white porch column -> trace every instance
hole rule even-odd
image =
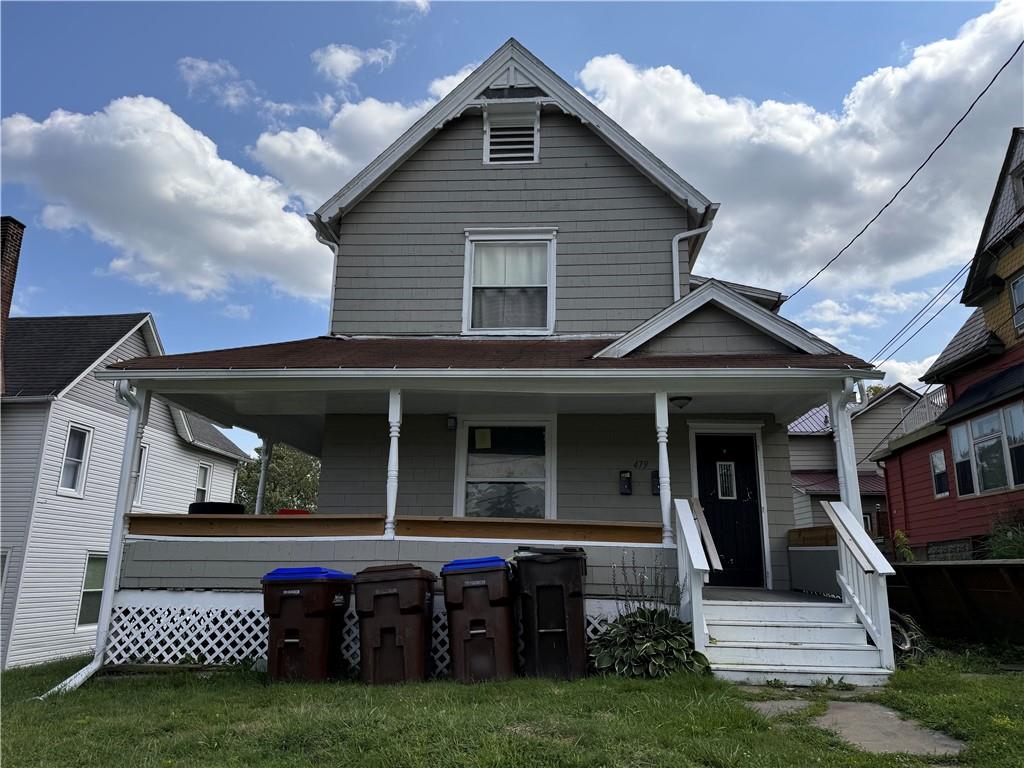
[[[257,516],[263,513],[265,494],[270,462],[271,462],[274,445],[273,441],[265,438],[263,440],[260,461],[260,471],[256,498],[255,503],[254,512]]]
[[[850,414],[846,406],[852,384],[848,379],[843,388],[829,392],[829,409],[836,450],[837,468],[841,499],[854,514],[858,522],[862,521],[862,508],[856,457]]]
[[[402,417],[401,390],[397,389],[391,389],[389,395],[389,403],[388,414],[390,442],[387,474],[386,517],[384,534],[385,538],[394,538],[399,474],[399,464],[398,441],[400,434]]]
[[[674,536],[672,522],[672,500],[668,448],[668,431],[669,425],[667,392],[656,392],[655,399],[656,433],[658,445],[658,462],[659,492],[663,529],[663,544],[668,545],[674,545]]]

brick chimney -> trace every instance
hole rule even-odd
[[[3,314],[0,318],[0,355],[1,355],[10,312],[25,225],[11,216],[1,216],[0,221],[0,267],[0,282],[2,286],[0,293],[0,310]],[[0,393],[4,389],[3,385],[2,362],[0,362]]]

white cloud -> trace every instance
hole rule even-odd
[[[431,98],[409,104],[386,102],[370,97],[358,101],[342,103],[326,128],[319,130],[305,126],[292,130],[269,131],[261,134],[251,152],[252,156],[287,186],[310,209],[316,208],[332,195],[357,172],[473,71],[473,65],[468,65],[453,74],[432,80],[428,87]]]
[[[253,106],[272,120],[288,117],[300,109],[289,103],[276,102],[263,96],[251,80],[242,79],[237,69],[228,60],[211,61],[195,57],[184,57],[178,60],[178,74],[186,84],[189,97],[202,100],[211,99],[220,105],[233,111],[238,111]]]
[[[935,354],[916,361],[902,361],[890,360],[884,364],[883,369],[886,375],[883,383],[888,386],[897,383],[903,383],[914,388],[921,388],[920,377],[934,362],[939,355]]]
[[[932,293],[925,291],[919,291],[915,290],[900,292],[889,290],[884,290],[877,293],[860,296],[859,298],[879,310],[885,312],[902,312],[919,307],[931,298]]]
[[[421,15],[425,15],[430,12],[431,0],[399,0],[399,3],[404,6],[410,7]]]
[[[384,47],[378,48],[362,49],[346,44],[331,44],[312,52],[311,57],[319,73],[339,87],[347,86],[356,72],[367,65],[375,65],[382,69],[394,63],[397,52],[397,44],[392,41],[387,41]]]
[[[115,100],[98,113],[82,114],[57,110],[40,122],[19,113],[2,120],[4,180],[32,185],[47,204],[41,219],[44,226],[60,229],[81,228],[118,251],[108,270],[164,291],[181,293],[196,299],[226,295],[239,283],[264,282],[287,294],[322,301],[330,286],[330,251],[316,242],[311,228],[301,215],[288,209],[288,193],[276,179],[253,175],[219,156],[217,147],[208,137],[190,127],[162,101],[142,96]]]
[[[955,38],[917,47],[904,66],[881,68],[852,85],[839,114],[821,112],[805,104],[769,100],[758,103],[739,97],[726,98],[706,91],[687,74],[669,66],[641,68],[614,54],[592,58],[580,72],[580,82],[598,105],[723,208],[702,255],[704,272],[780,288],[796,286],[837,251],[900,185],[950,127],[1020,40],[1022,0],[1006,0],[963,27]],[[900,282],[969,260],[1012,125],[1020,120],[1022,57],[1018,57],[953,137],[890,210],[815,285],[843,299],[866,288],[885,289]]]
[[[252,305],[228,304],[221,309],[221,314],[231,319],[248,320],[252,317]]]

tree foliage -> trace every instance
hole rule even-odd
[[[316,511],[320,471],[320,460],[284,444],[274,445],[268,470],[267,485],[263,508],[264,513],[270,514],[282,508]],[[247,514],[254,514],[260,471],[261,447],[256,447],[257,460],[244,463],[239,471],[235,501],[244,505]]]

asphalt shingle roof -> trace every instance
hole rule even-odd
[[[186,420],[195,445],[200,448],[205,447],[212,448],[220,452],[228,454],[240,459],[247,460],[251,458],[228,438],[214,425],[202,417],[187,411],[181,411],[182,415]]]
[[[8,320],[3,345],[4,395],[26,397],[55,396],[82,373],[96,363],[98,359],[146,317],[145,313],[115,315],[40,317],[13,317]]]
[[[982,309],[977,308],[952,338],[937,358],[921,378],[923,382],[950,368],[956,363],[984,350],[987,346],[992,345],[994,352],[1001,351],[1002,343],[997,336],[988,329]]]

